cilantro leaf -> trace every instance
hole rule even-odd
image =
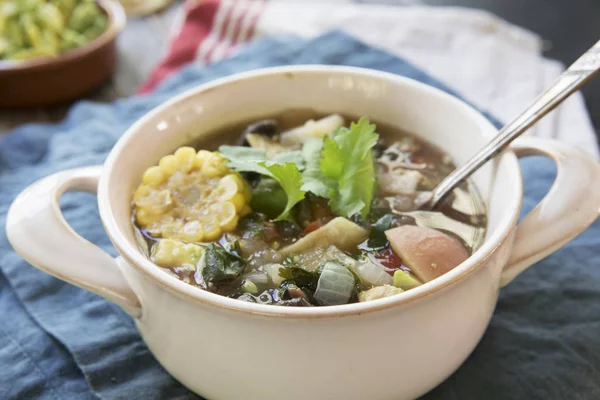
[[[330,189],[335,188],[335,182],[322,174],[320,165],[323,146],[323,139],[312,138],[305,142],[302,150],[302,154],[306,162],[306,167],[303,173],[303,183],[302,190],[311,192],[318,196],[328,198]]]
[[[232,169],[239,172],[253,172],[261,174],[264,174],[264,168],[258,165],[258,162],[266,161],[267,159],[266,153],[264,150],[250,147],[223,145],[219,147],[219,151],[228,161],[227,166]]]
[[[304,168],[304,158],[301,151],[289,151],[282,153],[278,154],[271,159],[271,161],[279,163],[283,163],[290,162],[295,164],[301,172]]]
[[[264,174],[269,176],[276,180],[287,195],[287,203],[284,211],[274,220],[278,221],[288,219],[290,218],[290,212],[293,207],[304,198],[306,192],[301,189],[302,183],[302,175],[298,169],[297,165],[291,162],[287,162],[282,164],[268,161],[257,163],[264,168],[268,172]]]
[[[375,168],[372,151],[378,140],[378,135],[375,131],[375,125],[370,123],[369,118],[363,117],[356,123],[352,123],[350,128],[338,128],[331,137],[320,139],[309,139],[303,146],[302,153],[295,151],[280,154],[268,161],[265,152],[260,149],[232,146],[221,146],[219,149],[225,158],[229,160],[228,166],[239,172],[255,172],[275,179],[287,196],[287,204],[276,220],[290,219],[290,209],[304,198],[307,191],[329,199],[329,205],[335,213],[348,218],[356,214],[365,217],[369,212],[375,191]]]
[[[223,145],[219,147],[219,152],[229,161],[227,165],[231,168],[237,171],[257,172],[259,171],[248,171],[248,169],[252,169],[256,167],[256,162],[266,161],[268,160],[266,150],[244,146],[237,146]],[[304,159],[301,151],[288,151],[272,157],[270,161],[281,163],[291,162],[297,165],[300,171],[304,169]]]
[[[375,191],[375,167],[372,152],[372,148],[377,144],[378,136],[375,132],[376,126],[363,116],[357,123],[351,123],[350,129],[340,128],[332,139],[326,139],[321,166],[324,175],[338,179],[338,190],[334,192],[331,198],[333,210],[338,212],[342,215],[349,217],[357,213],[364,217],[368,214]],[[331,162],[327,163],[327,149],[338,157],[336,165],[332,167]],[[333,150],[333,145],[326,142],[335,143],[337,149]]]
[[[246,261],[237,254],[236,251],[227,251],[222,247],[214,243],[210,243],[205,249],[203,257],[203,261],[202,276],[206,282],[224,283],[231,282],[238,278],[242,273],[247,265]]]
[[[350,128],[339,128],[331,138],[326,137],[322,143],[322,150],[320,154],[318,144],[309,142],[305,144],[303,151],[307,164],[304,174],[304,183],[303,190],[309,190],[316,194],[329,199],[329,203],[333,211],[337,214],[348,218],[355,214],[359,214],[364,217],[368,214],[375,191],[375,167],[372,152],[372,148],[377,144],[378,136],[375,132],[375,125],[370,123],[367,118],[363,117],[356,123],[352,123]]]
[[[284,209],[275,220],[279,221],[290,218],[290,212],[295,204],[304,199],[305,193],[301,188],[302,184],[302,177],[298,163],[302,168],[303,160],[299,151],[291,151],[277,156],[271,161],[267,161],[266,154],[263,150],[248,147],[236,146],[219,146],[219,150],[223,156],[229,160],[227,165],[234,170],[240,172],[255,172],[274,179],[285,193],[287,197],[287,201]]]

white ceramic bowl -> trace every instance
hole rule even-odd
[[[143,338],[160,363],[185,386],[209,399],[280,399],[346,399],[396,400],[414,398],[432,389],[457,369],[478,343],[492,315],[500,288],[529,266],[569,241],[597,218],[600,202],[600,189],[594,186],[600,179],[600,165],[582,152],[559,142],[524,139],[473,176],[488,206],[489,227],[485,243],[468,260],[442,277],[399,295],[365,303],[319,308],[289,308],[248,303],[224,297],[192,287],[154,266],[137,248],[131,224],[131,198],[144,170],[165,155],[223,124],[251,119],[291,108],[310,107],[324,113],[338,112],[369,116],[375,121],[394,124],[440,146],[461,164],[497,131],[482,115],[458,99],[419,82],[386,73],[346,67],[300,66],[259,70],[224,78],[188,91],[147,114],[127,131],[107,158],[105,165],[61,172],[37,182],[22,193],[11,206],[7,220],[7,235],[15,250],[34,266],[119,304],[134,319]],[[77,235],[66,223],[56,202],[64,192],[75,190],[97,191],[102,222],[120,256],[115,259]],[[557,162],[558,174],[551,191],[527,217],[517,224],[524,191],[517,156],[542,153]]]

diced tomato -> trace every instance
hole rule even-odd
[[[421,164],[426,162],[426,158],[421,155],[413,154],[410,158],[411,163],[416,164]]]
[[[316,197],[311,203],[311,213],[314,222],[322,218],[327,217],[331,217],[332,220],[332,212],[328,204],[328,200],[320,197]]]
[[[280,235],[275,224],[271,223],[265,223],[264,230],[264,238],[267,243],[271,243],[275,241],[280,240]]]
[[[323,226],[333,219],[333,217],[329,216],[325,216],[327,217],[322,217],[308,224],[300,236],[304,236],[314,231],[315,231]]]
[[[382,267],[391,275],[393,275],[395,271],[402,268],[402,259],[395,254],[390,247],[376,253],[373,253],[370,258],[376,263]]]

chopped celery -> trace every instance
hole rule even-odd
[[[393,285],[398,288],[400,288],[404,290],[408,290],[416,287],[421,285],[421,282],[414,277],[409,272],[401,270],[396,270],[393,277]]]

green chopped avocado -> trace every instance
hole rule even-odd
[[[393,285],[398,288],[400,288],[404,290],[408,290],[416,287],[422,284],[419,280],[412,276],[412,274],[406,271],[400,270],[396,270],[393,277]]]
[[[252,197],[251,206],[252,210],[265,214],[271,219],[275,219],[279,215],[284,212],[287,202],[287,196],[285,192],[275,180],[270,178],[262,178],[258,185],[252,190]]]

